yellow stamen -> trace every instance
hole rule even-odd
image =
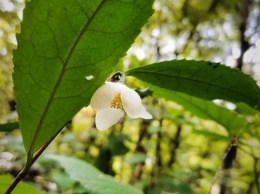
[[[112,108],[121,109],[123,108],[123,106],[121,98],[121,94],[119,94],[121,93],[117,94],[111,103],[110,107]]]

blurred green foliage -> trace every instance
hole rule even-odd
[[[208,193],[210,188],[213,194],[222,192],[239,194],[250,193],[260,193],[259,185],[260,179],[260,114],[241,104],[236,105],[223,101],[214,101],[219,107],[213,109],[205,102],[182,95],[173,94],[160,99],[156,93],[148,93],[142,98],[148,110],[154,117],[152,121],[136,120],[124,117],[121,122],[105,132],[98,132],[94,126],[94,118],[95,114],[91,108],[86,108],[80,111],[47,149],[46,153],[57,154],[76,158],[94,165],[105,173],[112,175],[119,180],[132,185],[142,190],[147,194],[162,193]],[[256,47],[256,43],[259,38],[259,26],[253,24],[259,22],[259,1],[240,1],[164,0],[157,0],[154,5],[155,12],[126,56],[115,69],[125,71],[131,68],[150,63],[172,59],[184,59],[207,60],[224,63],[230,66],[236,66],[238,57],[234,52],[239,49],[244,56],[240,45],[241,24],[247,8],[249,11],[245,36],[249,46],[247,51]],[[11,74],[12,70],[12,50],[15,46],[14,33],[18,31],[20,19],[16,16],[23,6],[23,1],[0,1],[0,87],[1,98],[0,120],[2,124],[15,119],[8,105],[13,99]],[[30,172],[24,181],[34,186],[41,193],[91,193],[77,181],[70,178],[70,173],[43,157],[34,164]],[[16,176],[24,164],[26,157],[19,130],[9,132],[0,132],[0,173]],[[222,166],[233,137],[237,138],[237,153],[230,169],[223,170]],[[142,82],[132,77],[127,77],[127,84],[133,88],[142,88],[147,87]],[[243,70],[255,76],[253,69],[257,64],[253,59],[249,62],[244,61]],[[15,6],[12,10],[4,9],[2,2],[9,2]],[[247,121],[241,125],[241,120]],[[249,2],[245,7],[245,2]]]
[[[19,30],[20,19],[22,8],[23,10],[24,5],[23,1],[16,1],[13,3],[10,1],[4,1],[6,0],[0,2],[0,108],[0,116],[6,115],[5,116],[9,114],[9,102],[14,98],[13,93],[13,85],[11,76],[13,68],[12,56],[12,52],[15,47],[16,49],[16,44],[17,44],[16,40],[15,35]],[[3,122],[2,118],[0,117],[0,121]]]

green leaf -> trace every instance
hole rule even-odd
[[[60,130],[82,107],[87,106],[92,95],[97,88],[104,82],[120,59],[126,52],[140,32],[141,27],[146,23],[149,17],[153,13],[152,6],[153,0],[138,0],[134,1],[130,0],[93,0],[89,1],[83,0],[72,1],[68,0],[54,0],[50,1],[42,0],[34,0],[27,3],[24,12],[24,18],[21,26],[22,32],[17,38],[18,42],[18,48],[14,53],[14,72],[13,76],[18,115],[25,147],[27,152],[33,153]]]
[[[63,167],[70,177],[72,179],[78,182],[85,188],[87,193],[104,194],[104,193],[109,194],[123,194],[121,193],[128,194],[140,194],[143,192],[129,185],[127,185],[118,181],[114,179],[110,176],[104,174],[98,170],[88,163],[78,159],[59,155],[48,155],[47,158],[54,160],[61,166]]]
[[[130,75],[150,84],[170,91],[176,91],[204,99],[208,100],[221,99],[233,102],[243,102],[260,111],[259,101],[260,103],[260,91],[254,80],[248,76],[237,70],[215,63],[204,61],[172,60],[174,61],[167,61],[143,66],[129,70],[125,75]]]
[[[19,128],[20,127],[18,122],[12,122],[10,123],[0,124],[0,132],[9,132]]]
[[[25,183],[19,183],[15,188],[12,193],[13,194],[19,194],[23,193],[30,194],[40,194],[40,192],[38,191],[33,187],[32,186]],[[6,189],[9,187],[13,180],[13,177],[9,175],[1,175],[0,178],[0,193],[5,193]]]
[[[227,109],[223,107],[219,106],[212,102],[177,92],[165,90],[160,88],[156,88],[154,94],[155,96],[160,97],[176,102],[181,105],[187,110],[191,112],[195,115],[202,118],[215,121],[225,127],[228,131],[233,132],[231,131],[236,132],[243,127],[245,122],[245,118],[240,116],[235,112]]]

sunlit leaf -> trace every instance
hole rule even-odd
[[[184,108],[192,113],[197,116],[205,119],[212,120],[220,124],[226,128],[227,130],[236,132],[243,127],[244,127],[245,122],[245,118],[240,116],[235,112],[223,107],[217,105],[211,101],[204,100],[199,98],[187,95],[182,93],[171,91],[165,90],[160,88],[156,88],[158,89],[155,89],[154,95],[158,97],[163,97],[166,99],[176,102],[184,107]]]
[[[35,188],[30,185],[29,185],[25,183],[19,183],[15,188],[12,193],[13,194],[19,194],[23,193],[30,194],[40,194],[40,192]],[[7,188],[9,187],[13,180],[13,177],[9,175],[1,175],[0,178],[0,194],[5,193],[6,189]]]
[[[152,86],[156,86],[171,91],[177,91],[207,100],[222,99],[233,102],[243,102],[254,108],[260,109],[259,102],[260,104],[260,90],[253,79],[239,71],[219,64],[205,61],[174,60],[164,62],[156,63],[139,67],[129,70],[126,74],[136,77],[141,80],[148,83]]]
[[[92,194],[123,194],[121,193],[128,194],[140,194],[143,192],[129,185],[127,185],[118,181],[114,179],[110,176],[104,174],[98,170],[88,163],[78,159],[64,156],[54,155],[48,155],[47,158],[51,159],[57,162],[60,166],[64,168],[64,169],[70,177],[72,179],[76,181],[82,185],[86,190],[87,193]]]
[[[14,53],[14,72],[13,76],[18,115],[26,151],[34,152],[56,133],[83,107],[89,104],[90,97],[94,92],[105,80],[112,71],[114,66],[118,63],[119,59],[124,56],[126,52],[152,13],[152,6],[153,0],[139,0],[135,1],[115,0],[93,0],[89,1],[81,0],[76,1],[62,0],[54,0],[50,1],[42,0],[34,0],[27,3],[24,12],[24,16],[21,28],[21,33],[18,37],[18,48]]]

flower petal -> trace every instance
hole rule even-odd
[[[97,129],[102,131],[109,128],[110,127],[115,124],[124,116],[124,112],[120,109],[110,108],[111,107],[104,109],[100,111],[97,111],[95,120],[96,126]]]
[[[106,82],[106,83],[96,90],[96,91],[93,95],[91,99],[90,104],[94,109],[98,111],[106,108],[110,107],[110,105],[115,96],[119,93],[120,93],[121,87],[122,84],[118,85],[119,83]]]
[[[151,119],[152,117],[152,115],[146,111],[145,107],[142,104],[140,96],[133,90],[127,87],[125,87],[121,89],[121,97],[123,105],[124,108],[127,114],[128,115],[132,118],[138,118]]]

